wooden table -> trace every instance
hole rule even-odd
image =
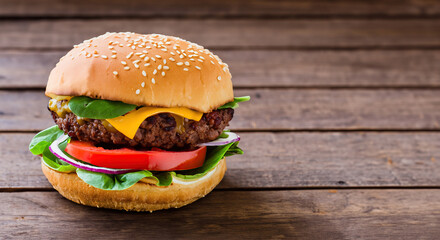
[[[419,0],[409,1],[304,1],[232,1],[165,0],[146,3],[140,0],[82,0],[65,2],[52,0],[44,0],[39,3],[23,0],[1,0],[0,8],[0,238],[36,239],[61,238],[106,239],[110,238],[237,239],[277,238],[324,239],[439,239],[440,232],[440,2]],[[242,136],[241,146],[246,154],[228,159],[228,171],[223,181],[210,195],[185,208],[149,213],[133,213],[92,208],[78,205],[64,199],[51,187],[40,170],[40,160],[28,152],[29,141],[36,132],[53,124],[46,107],[48,100],[43,93],[50,69],[74,44],[107,31],[130,31],[176,35],[201,44],[211,49],[230,65],[237,96],[250,95],[253,101],[241,104],[230,127]]]

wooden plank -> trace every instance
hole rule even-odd
[[[410,50],[334,51],[311,51],[285,50],[281,51],[275,50],[271,51],[259,50],[238,50],[230,51],[219,50],[213,51],[229,64],[235,87],[359,87],[440,87],[440,70],[437,64],[440,60],[440,50]],[[59,58],[64,55],[66,51],[33,52],[11,51],[2,51],[0,55],[0,88],[41,88],[45,87],[50,70],[54,67]]]
[[[234,91],[235,96],[251,95],[252,101],[243,104],[237,110],[231,125],[231,129],[238,130],[312,130],[316,129],[325,130],[393,129],[398,130],[402,129],[419,130],[440,129],[440,90],[384,90],[306,89],[246,89]],[[0,130],[14,131],[19,130],[40,130],[54,124],[47,110],[48,99],[42,91],[17,91],[0,91]]]
[[[437,239],[440,233],[440,204],[435,200],[440,198],[440,190],[418,190],[400,189],[398,190],[319,190],[283,191],[215,191],[199,201],[184,208],[151,213],[131,213],[80,206],[64,199],[55,192],[34,192],[0,193],[0,212],[0,234],[5,238],[19,238],[44,239],[70,234],[74,231],[76,239],[127,239],[136,236],[147,236],[151,239],[232,239],[240,238],[245,239],[385,239]]]
[[[269,19],[232,19],[224,20],[212,19],[202,20],[124,19],[115,20],[65,20],[17,21],[0,21],[0,30],[2,36],[0,43],[0,48],[23,48],[66,49],[86,39],[102,34],[107,31],[131,31],[145,33],[157,32],[169,35],[175,35],[211,48],[261,48],[265,47],[278,48],[337,48],[420,47],[440,47],[440,41],[440,24],[440,19],[369,20],[335,20]]]
[[[245,0],[235,1],[231,0],[223,1],[208,0],[201,3],[195,0],[186,0],[185,2],[174,0],[153,1],[131,0],[126,1],[108,0],[104,2],[96,0],[61,1],[49,0],[41,0],[36,4],[29,0],[3,0],[0,10],[0,16],[5,17],[110,17],[118,16],[129,17],[224,17],[247,16],[351,16],[427,16],[440,14],[440,5],[437,1],[414,0],[399,1],[391,0],[381,1],[377,0],[371,1],[355,1],[339,0],[330,2],[325,0],[311,1],[277,1],[263,0],[257,1]]]
[[[334,133],[240,133],[242,140],[239,145],[245,150],[245,155],[228,157],[228,171],[219,188],[224,189],[269,188],[352,187],[387,186],[411,187],[420,186],[440,186],[440,133]],[[52,189],[41,171],[39,158],[31,155],[28,151],[28,145],[34,134],[2,133],[0,139],[0,189],[39,188]]]

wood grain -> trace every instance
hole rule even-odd
[[[152,239],[242,239],[385,239],[391,237],[395,239],[436,239],[440,233],[440,204],[435,200],[440,198],[440,190],[302,190],[300,191],[214,191],[206,197],[184,208],[151,213],[131,213],[107,210],[81,206],[64,199],[55,192],[34,192],[0,193],[0,210],[2,214],[0,218],[0,235],[6,238],[20,238],[45,239],[74,233],[76,239],[124,239],[142,236]]]
[[[250,95],[253,100],[242,104],[235,114],[234,119],[231,123],[231,129],[238,130],[293,130],[297,129],[306,130],[334,130],[393,129],[397,130],[402,129],[423,130],[440,129],[440,90],[363,90],[325,89],[321,90],[307,89],[243,89],[234,91],[236,96]],[[54,124],[47,110],[48,99],[42,91],[17,91],[0,91],[0,130],[17,131],[40,130]]]
[[[93,0],[62,1],[50,0],[41,0],[36,4],[31,4],[31,0],[3,0],[0,10],[0,16],[5,17],[120,17],[240,17],[245,16],[250,17],[255,16],[259,17],[272,16],[284,17],[289,16],[392,16],[428,16],[440,14],[440,4],[435,1],[418,0],[406,1],[387,0],[383,1],[376,0],[372,1],[355,1],[339,0],[330,2],[325,0],[311,1],[278,1],[262,0],[258,1],[244,0],[237,1],[229,0],[218,1],[212,0],[206,0],[201,5],[199,1],[193,0],[180,1],[174,0],[153,1],[131,0],[125,1],[109,0],[105,1]]]
[[[239,145],[245,150],[245,155],[228,157],[228,171],[219,188],[224,189],[269,188],[302,188],[325,187],[360,187],[383,186],[391,187],[440,186],[440,133],[334,133],[240,133],[242,140]],[[36,188],[52,189],[41,171],[39,158],[32,155],[28,150],[29,143],[34,134],[2,133],[0,139],[0,188],[5,189]]]
[[[0,48],[5,49],[11,48],[54,49],[69,49],[74,44],[109,31],[131,31],[145,33],[150,33],[154,32],[178,36],[211,48],[363,48],[440,47],[440,31],[433,31],[440,28],[440,19],[370,20],[339,20],[335,19],[327,20],[277,19],[242,19],[220,20],[216,19],[202,20],[175,20],[153,19],[142,20],[136,19],[119,19],[117,20],[69,20],[11,21],[0,21],[0,30],[2,37],[0,41]]]
[[[287,50],[281,51],[275,50],[271,51],[259,50],[238,50],[230,51],[219,50],[213,51],[229,64],[233,78],[234,86],[239,87],[422,87],[440,87],[440,70],[437,63],[440,62],[440,50],[407,50],[399,51],[395,50],[349,51],[307,51]],[[50,71],[61,56],[65,55],[66,51],[33,52],[11,51],[2,51],[0,55],[0,88],[45,88]]]

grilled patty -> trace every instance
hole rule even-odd
[[[66,134],[75,139],[92,142],[96,144],[103,144],[107,146],[143,148],[157,147],[163,149],[194,149],[197,144],[214,140],[219,136],[232,118],[234,113],[234,109],[221,109],[204,114],[200,121],[195,121],[184,118],[183,125],[183,131],[177,129],[177,124],[175,119],[170,113],[162,113],[149,117],[143,121],[134,138],[130,139],[109,125],[105,120],[89,119],[78,121],[76,115],[72,113],[67,113],[61,118],[56,112],[51,111],[54,121]]]

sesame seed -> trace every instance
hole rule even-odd
[[[141,94],[140,93],[140,89],[137,89],[136,92],[137,95]]]
[[[177,65],[179,66],[183,65],[183,62],[178,62]]]
[[[195,66],[195,69],[196,67],[199,71],[200,70],[202,69],[198,66]]]
[[[134,64],[135,68],[137,68],[138,70],[139,66],[139,65],[135,63]]]
[[[185,63],[186,66],[189,66],[190,64],[187,60]]]
[[[171,55],[175,55],[175,53],[174,52],[170,52]]]
[[[152,59],[155,63],[156,59],[153,57],[151,57],[151,61]]]
[[[94,54],[98,54],[98,51],[96,50],[95,49]]]
[[[116,54],[117,52],[118,51],[112,50],[112,53]]]
[[[146,54],[149,52],[145,50],[141,51]]]
[[[166,64],[166,59],[163,59],[163,63]]]
[[[95,58],[99,56],[99,54],[93,54],[93,58],[94,56]]]
[[[155,79],[153,77],[152,80],[151,80],[154,85],[155,83]]]
[[[148,56],[144,58],[144,61],[148,62],[150,58]]]
[[[115,59],[117,56],[116,55],[112,55],[111,58]]]
[[[173,49],[177,50],[177,47],[175,46],[173,46]]]
[[[191,58],[190,61],[194,61],[196,60]]]
[[[204,59],[206,59],[202,56],[199,56],[199,58]]]
[[[114,49],[114,47],[112,46],[108,46],[109,49]]]
[[[225,73],[227,71],[227,67],[224,67],[223,70]]]
[[[132,57],[133,53],[134,52],[130,52],[126,57],[128,59]]]
[[[184,68],[183,70],[185,71],[189,71],[188,68]]]
[[[156,55],[155,54],[156,58],[161,58],[161,56],[160,55]]]
[[[143,65],[145,66],[150,66],[150,63],[146,63],[146,64]]]
[[[124,66],[124,70],[130,70],[130,67],[126,66],[125,68]]]
[[[145,82],[142,82],[141,85],[143,87],[145,87]]]
[[[151,46],[147,46],[144,48],[148,49],[151,49]]]
[[[176,60],[174,58],[170,57],[169,60],[174,62]]]
[[[132,62],[135,64],[137,63],[140,62],[140,60],[136,60]]]
[[[216,64],[211,60],[210,62],[213,64]]]
[[[156,68],[155,70],[154,68],[153,74],[155,75],[157,72]]]
[[[146,77],[147,75],[145,71],[143,69],[142,74],[142,75]]]
[[[162,76],[165,76],[165,72],[162,71],[161,75],[162,73]]]
[[[109,58],[105,55],[101,55],[101,56],[103,59],[107,59]]]
[[[169,70],[169,67],[167,66],[163,66],[164,71],[165,70]]]
[[[178,50],[175,51],[179,54],[180,54],[182,53]]]
[[[143,54],[138,57],[143,58],[145,57],[145,54]]]
[[[161,70],[162,69],[162,65],[159,65],[158,68],[158,70]]]
[[[137,56],[143,55],[141,54],[143,53],[139,52],[134,54]]]
[[[161,49],[162,51],[167,52],[167,49]]]
[[[181,54],[180,57],[182,59],[185,57]]]
[[[107,44],[112,45],[113,43],[113,41],[109,41],[109,43]]]
[[[128,64],[124,61],[121,61],[121,64],[126,65]]]
[[[123,47],[123,44],[119,44],[120,47]]]
[[[217,79],[218,80],[220,81],[221,80],[221,76],[218,76]]]

